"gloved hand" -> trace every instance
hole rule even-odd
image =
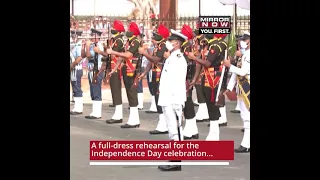
[[[181,127],[183,123],[183,117],[182,119],[183,111],[183,106],[180,104],[172,104],[172,106],[178,118],[178,123],[179,127]]]
[[[182,109],[182,105],[180,104],[172,104],[173,109],[177,112],[177,111],[181,111]]]

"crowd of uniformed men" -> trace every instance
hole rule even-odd
[[[99,40],[101,32],[92,29],[91,37],[85,40],[78,40],[70,52],[70,63],[71,79],[74,101],[74,107],[69,114],[74,115],[83,114],[83,100],[81,87],[82,67],[82,62],[86,57],[88,61],[88,74],[92,104],[92,112],[84,118],[91,119],[100,119],[102,108],[101,85],[107,77],[110,85],[113,103],[115,109],[112,118],[105,120],[107,124],[123,123],[123,109],[121,93],[123,80],[130,108],[129,118],[120,128],[139,128],[140,122],[138,106],[142,98],[138,97],[137,82],[143,78],[151,71],[152,75],[150,79],[153,95],[150,110],[146,113],[156,113],[160,116],[156,129],[148,133],[153,134],[169,134],[170,140],[187,140],[199,138],[197,122],[209,121],[209,132],[206,140],[216,141],[220,139],[219,127],[227,125],[226,111],[223,100],[225,94],[236,86],[238,97],[238,104],[243,122],[243,139],[241,145],[235,149],[235,153],[245,153],[250,152],[250,33],[245,33],[239,40],[239,48],[235,58],[228,56],[226,52],[228,45],[224,39],[227,34],[215,34],[199,35],[199,30],[193,30],[189,25],[183,25],[180,31],[170,30],[163,25],[158,25],[157,32],[153,33],[152,42],[155,46],[152,53],[148,52],[141,39],[142,35],[138,26],[135,22],[131,22],[126,31],[122,22],[115,19],[110,30],[112,37],[109,44],[102,44]],[[199,105],[197,113],[195,111],[191,93],[193,88],[196,88],[197,98]],[[168,171],[181,170],[181,166],[159,166],[159,170]],[[141,59],[143,55],[148,61],[147,66],[141,72]],[[228,82],[228,73],[232,74]],[[123,40],[125,35],[128,40]],[[76,35],[79,32],[71,32]]]

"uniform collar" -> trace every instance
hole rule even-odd
[[[180,53],[181,49],[180,51],[180,48],[170,53],[173,55]]]
[[[166,40],[164,39],[163,39],[159,41],[157,43],[158,46]]]
[[[138,37],[134,36],[128,39],[129,41],[130,42],[131,42],[137,38]]]
[[[186,41],[182,43],[181,47],[183,47],[187,45],[188,41]]]
[[[121,38],[121,34],[119,33],[118,35],[114,36],[114,40],[115,39]]]

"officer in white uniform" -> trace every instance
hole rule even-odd
[[[246,77],[250,85],[250,33],[245,33],[242,40],[240,43],[242,49],[243,48],[247,51],[245,51],[241,60],[241,67],[237,67],[233,65],[231,65],[230,60],[224,60],[224,64],[226,67],[230,67],[229,72],[233,73],[229,81],[226,93],[227,93],[227,91],[232,91],[235,85],[239,86],[240,87],[237,79],[240,77]],[[250,152],[250,99],[249,95],[248,94],[249,100],[249,101],[246,101],[242,93],[240,91],[241,91],[239,87],[239,92],[238,94],[242,95],[242,96],[237,97],[239,98],[239,103],[241,119],[243,120],[244,128],[244,133],[242,141],[240,146],[236,149],[235,150],[236,153],[246,153]]]
[[[71,76],[71,82],[73,94],[74,102],[74,107],[72,111],[71,109],[70,115],[75,115],[82,114],[83,110],[83,93],[81,87],[81,79],[83,74],[82,65],[83,58],[81,56],[82,44],[80,40],[72,49],[70,52],[71,63],[72,63],[77,60],[77,61],[81,60],[80,61],[73,69],[70,74]]]
[[[186,94],[186,84],[187,64],[186,60],[180,50],[182,43],[186,41],[187,37],[180,33],[176,31],[171,29],[172,34],[168,39],[166,43],[166,47],[170,52],[170,56],[166,60],[162,70],[160,81],[159,90],[159,96],[158,105],[162,107],[162,110],[166,120],[169,134],[169,138],[172,140],[183,140],[182,129],[182,116],[183,108],[187,99]],[[181,166],[173,165],[175,166],[165,165],[163,166],[159,166],[158,168],[163,171],[181,171]]]

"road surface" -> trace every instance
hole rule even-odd
[[[109,125],[105,123],[105,119],[110,118],[113,114],[114,108],[108,107],[108,103],[103,105],[102,120],[88,120],[83,117],[91,112],[91,104],[84,105],[84,111],[83,115],[75,116],[70,116],[70,133],[71,143],[70,148],[71,150],[70,155],[71,161],[70,166],[71,180],[250,180],[250,154],[235,154],[235,160],[231,162],[229,166],[183,166],[181,172],[162,172],[157,169],[157,166],[89,166],[89,141],[92,140],[148,140],[168,140],[168,135],[158,135],[152,136],[148,134],[148,130],[153,130],[158,122],[156,114],[147,114],[144,112],[151,104],[145,103],[145,110],[140,111],[141,126],[137,129],[121,129],[119,124],[113,125]],[[221,140],[235,140],[235,148],[241,143],[242,135],[241,129],[242,123],[239,114],[230,113],[230,110],[235,108],[236,102],[227,102],[227,106],[228,127],[220,128],[221,132],[220,136]],[[198,123],[200,139],[205,139],[209,130],[206,123]],[[128,104],[124,104],[124,123],[127,119],[129,113]]]

